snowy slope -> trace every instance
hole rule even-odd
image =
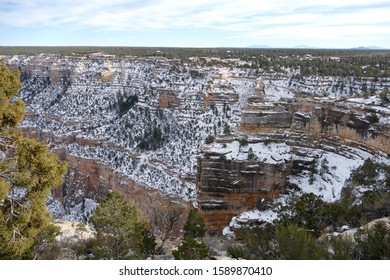
[[[79,57],[62,57],[55,55],[41,55],[33,57],[15,56],[8,60],[22,68],[23,85],[20,96],[27,104],[27,111],[36,113],[24,121],[22,125],[28,127],[37,126],[44,130],[51,131],[58,137],[66,137],[70,136],[86,140],[81,144],[76,142],[64,145],[69,153],[75,156],[98,160],[116,171],[126,175],[136,182],[150,188],[157,189],[166,194],[194,200],[196,193],[194,181],[196,169],[196,158],[199,150],[207,136],[221,134],[225,130],[234,131],[240,120],[240,113],[248,97],[254,94],[254,79],[228,78],[220,79],[219,69],[205,69],[201,75],[195,75],[186,66],[175,66],[168,61],[160,59],[128,58],[118,58],[109,56]],[[175,105],[161,107],[162,93],[174,95]],[[60,148],[64,144],[60,144],[52,148]],[[85,144],[87,140],[92,144]]]

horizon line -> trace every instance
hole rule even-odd
[[[217,47],[189,46],[140,46],[132,45],[134,46],[124,45],[0,45],[0,48],[165,48],[196,49],[298,49],[305,50],[303,49],[314,50],[390,50],[390,48],[385,47],[371,46],[347,47],[321,47],[307,46],[277,47],[273,46],[261,45],[253,45],[241,47],[235,46],[221,46]]]

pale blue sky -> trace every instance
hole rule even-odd
[[[268,45],[274,47],[293,47],[299,45],[328,48],[346,48],[362,46],[377,46],[390,49],[390,0],[374,0],[235,0],[72,0],[0,0],[0,46],[15,45],[67,46],[72,45],[125,46],[211,47],[245,47],[251,45]]]

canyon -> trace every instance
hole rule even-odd
[[[47,205],[55,218],[86,222],[108,190],[118,190],[146,216],[151,205],[179,202],[186,207],[194,206],[200,209],[210,233],[221,234],[226,227],[235,228],[238,223],[231,223],[232,219],[254,208],[259,200],[266,198],[287,200],[288,195],[313,192],[328,201],[337,200],[352,172],[369,158],[388,163],[390,151],[390,105],[379,98],[379,93],[390,86],[389,78],[314,76],[298,76],[296,70],[288,69],[282,73],[262,71],[255,72],[247,68],[192,65],[161,57],[124,57],[98,53],[80,56],[70,56],[51,54],[3,56],[9,66],[20,70],[22,83],[20,97],[26,104],[27,113],[22,125],[25,134],[46,142],[51,150],[68,162],[68,171],[63,185],[53,191]],[[368,89],[373,93],[370,98],[356,98]],[[247,222],[262,223],[260,218],[256,217]]]

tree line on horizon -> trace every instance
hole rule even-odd
[[[163,47],[104,47],[94,46],[42,47],[14,46],[6,47],[4,46],[0,48],[0,55],[36,55],[44,53],[49,54],[55,54],[63,56],[86,56],[96,53],[101,53],[123,57],[126,56],[167,58],[180,61],[175,63],[191,65],[191,64],[211,66],[236,66],[234,59],[239,59],[247,63],[239,65],[240,68],[258,69],[262,69],[266,71],[283,72],[283,68],[295,69],[299,69],[302,76],[318,75],[321,76],[338,76],[369,77],[386,78],[390,77],[390,50],[335,49],[272,49],[232,48],[185,48]],[[220,60],[232,60],[234,61],[225,61],[211,60],[193,62],[192,57],[199,57],[217,58]]]

